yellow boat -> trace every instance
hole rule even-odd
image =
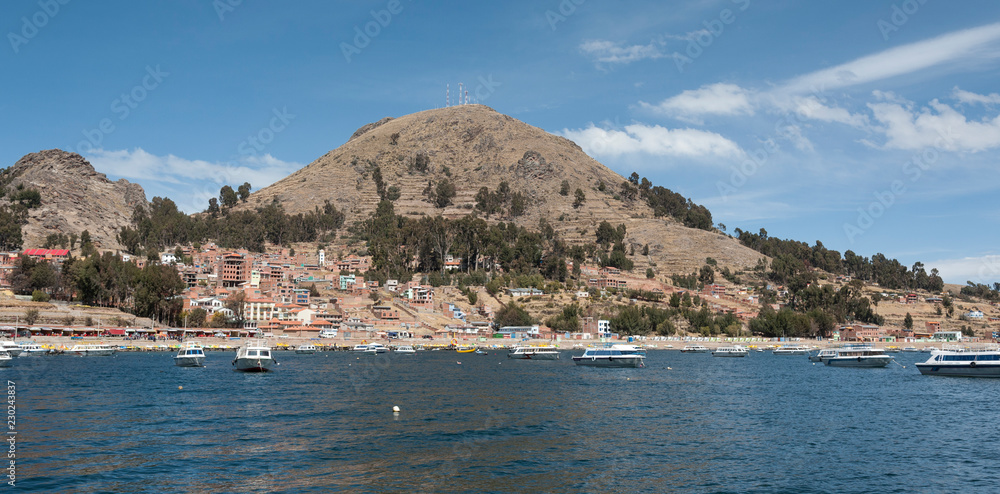
[[[476,347],[460,347],[456,349],[457,354],[458,353],[471,353],[476,351]]]

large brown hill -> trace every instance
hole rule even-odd
[[[419,112],[397,118],[386,118],[359,128],[348,142],[278,182],[252,194],[244,208],[265,205],[277,197],[289,213],[309,211],[329,200],[346,214],[347,225],[369,216],[379,201],[372,175],[377,164],[387,186],[397,186],[402,193],[395,203],[396,213],[414,217],[437,214],[456,219],[472,212],[476,194],[484,185],[494,191],[503,180],[509,182],[512,191],[527,195],[527,212],[514,221],[533,229],[544,216],[567,242],[594,242],[597,225],[603,221],[627,225],[627,242],[639,248],[647,243],[651,249],[648,258],[637,256],[637,269],[654,262],[660,274],[687,273],[703,265],[706,257],[713,257],[722,265],[737,268],[753,266],[762,256],[721,233],[688,228],[668,218],[655,218],[651,209],[641,200],[627,202],[614,198],[624,178],[585,154],[577,144],[480,105],[464,105]],[[451,206],[436,208],[424,192],[428,184],[447,178],[454,184],[457,192]],[[579,187],[587,198],[581,207],[573,208],[574,192]],[[417,171],[413,165],[420,155],[429,159],[426,171]],[[563,180],[570,184],[568,196],[558,194]],[[506,218],[493,216],[491,222]],[[607,190],[599,191],[601,181]]]
[[[95,246],[101,249],[120,249],[116,234],[121,226],[131,226],[131,218],[136,205],[147,203],[143,187],[123,179],[112,182],[103,174],[96,171],[91,164],[78,154],[53,149],[25,155],[6,172],[12,176],[11,188],[21,185],[39,190],[41,198],[41,206],[30,210],[28,222],[22,229],[24,248],[37,248],[43,244],[47,235],[54,233],[70,234],[75,232],[78,236],[85,230],[89,231]]]

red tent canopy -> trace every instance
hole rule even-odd
[[[106,330],[108,334],[118,336],[122,336],[126,334],[126,331],[123,329],[110,329]]]

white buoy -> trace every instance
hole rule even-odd
[[[397,406],[393,406],[392,411],[393,409],[393,412],[398,414],[400,412],[400,408]]]
[[[458,360],[457,364],[460,365],[463,363],[459,361]]]

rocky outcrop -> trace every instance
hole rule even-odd
[[[40,247],[49,234],[58,233],[79,235],[85,230],[89,231],[95,245],[100,249],[120,249],[116,237],[120,227],[129,225],[136,206],[146,207],[148,203],[142,186],[125,180],[111,181],[102,173],[97,172],[90,163],[78,154],[52,149],[26,155],[7,170],[13,188],[19,185],[39,190],[41,197],[41,206],[30,210],[28,222],[22,229],[24,248]]]

